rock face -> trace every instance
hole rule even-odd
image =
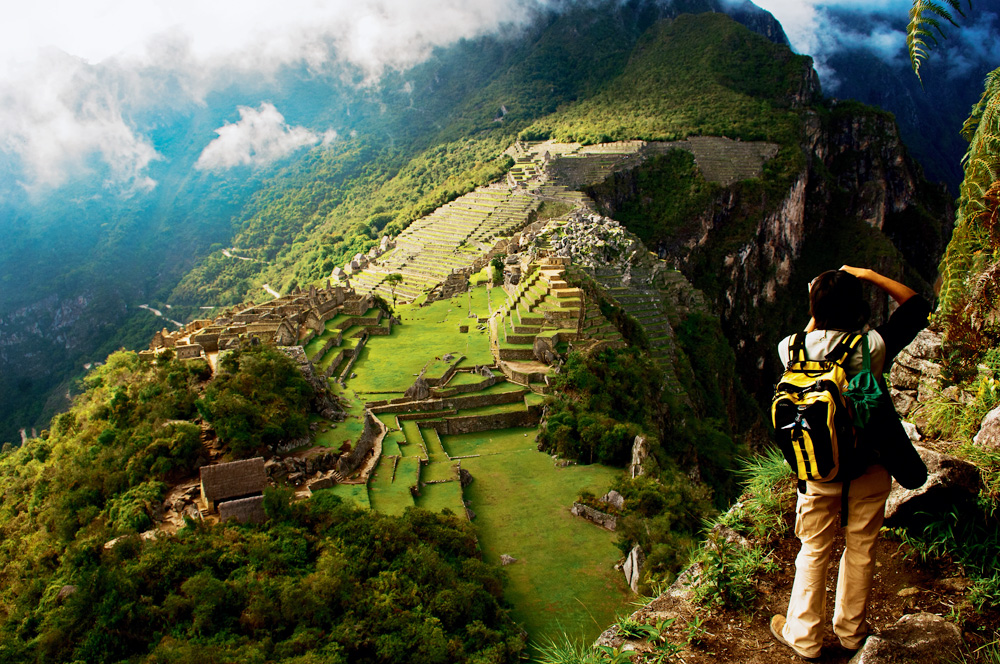
[[[981,482],[979,472],[973,464],[953,456],[918,446],[916,448],[928,469],[928,478],[924,485],[914,490],[907,490],[894,482],[892,490],[886,504],[886,525],[898,525],[912,519],[918,512],[934,512],[975,498],[979,491]]]
[[[645,555],[640,545],[636,545],[630,552],[623,566],[623,570],[626,580],[633,592],[638,593],[638,585],[640,581],[645,560]]]
[[[690,219],[668,238],[651,238],[661,256],[674,263],[690,281],[713,297],[727,337],[737,348],[737,367],[746,387],[762,403],[768,403],[780,368],[774,344],[804,321],[789,321],[789,313],[806,316],[805,284],[820,271],[851,261],[851,255],[836,248],[829,238],[840,231],[840,219],[852,219],[874,229],[872,245],[895,246],[926,281],[907,284],[929,293],[948,235],[953,215],[939,189],[922,180],[916,165],[909,159],[893,121],[882,114],[844,107],[825,117],[813,116],[805,120],[801,144],[807,160],[800,172],[789,178],[783,200],[761,207],[760,197],[751,199],[740,185],[722,189],[709,209]],[[638,175],[632,178],[622,177],[614,192],[595,198],[602,213],[613,217],[626,205],[637,213],[653,193],[645,191]],[[890,276],[902,276],[898,260],[888,258],[868,266]],[[933,211],[918,228],[906,229],[906,219],[919,205]],[[885,319],[889,310],[888,298],[880,295],[871,302],[875,324]],[[758,220],[737,238],[730,232],[738,220]],[[800,262],[806,254],[815,257],[808,267]]]
[[[904,615],[894,626],[876,635],[871,635],[849,664],[935,664],[947,662],[961,661],[961,654],[963,639],[959,628],[936,615],[925,613]]]
[[[644,474],[645,470],[643,464],[649,455],[649,446],[645,437],[641,435],[637,435],[633,443],[632,454],[632,458],[628,468],[628,472],[632,478],[638,477]]]
[[[941,335],[931,329],[925,329],[919,333],[912,343],[898,354],[889,374],[892,382],[891,394],[898,413],[905,417],[914,411],[917,405],[937,396],[940,390],[938,380],[942,372],[940,364],[942,339]]]
[[[1000,405],[988,413],[983,420],[979,431],[974,438],[974,443],[978,446],[995,449],[1000,447]]]

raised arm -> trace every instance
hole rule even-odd
[[[915,295],[916,291],[896,281],[882,275],[868,268],[861,268],[844,265],[840,269],[853,275],[859,279],[871,283],[885,292],[899,304],[901,305]]]

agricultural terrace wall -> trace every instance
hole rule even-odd
[[[517,411],[487,415],[478,415],[446,418],[442,420],[434,420],[426,423],[424,427],[435,429],[439,435],[454,435],[512,428],[535,427],[540,420],[540,412],[534,409],[526,411]]]
[[[459,394],[478,391],[490,387],[495,384],[499,380],[494,376],[477,383],[473,383],[464,385],[460,385],[431,390],[432,394],[439,398],[445,398],[452,397]]]
[[[366,409],[364,418],[364,428],[361,435],[351,451],[343,456],[338,460],[336,470],[342,475],[346,476],[354,472],[362,463],[368,454],[372,452],[377,445],[380,451],[383,438],[388,430],[385,426],[371,411]]]
[[[373,336],[387,336],[391,335],[392,327],[392,318],[390,317],[386,326],[378,324],[367,328],[368,333]]]
[[[333,347],[341,345],[343,338],[343,330],[338,330],[335,336],[331,337],[323,347],[319,353],[314,356],[320,358],[321,358]]]
[[[442,410],[444,411],[425,412],[403,413],[399,414],[396,419],[400,422],[404,421],[415,420],[434,419],[449,415],[457,415],[457,410]]]
[[[374,327],[379,325],[382,317],[382,310],[377,310],[376,316],[352,316],[336,326],[342,331],[354,326],[369,327]]]
[[[443,399],[432,399],[421,401],[413,401],[403,404],[389,404],[372,408],[373,412],[378,414],[385,413],[400,413],[438,411],[450,409],[457,410],[487,406],[515,403],[523,400],[527,390],[519,390],[503,393],[455,397]]]
[[[330,364],[326,371],[323,373],[324,378],[330,378],[334,373],[339,365],[343,360],[344,355],[347,351],[344,349],[342,349]]]
[[[543,382],[548,374],[544,372],[526,372],[513,369],[510,365],[505,362],[500,362],[500,369],[511,382],[526,386],[533,382]]]
[[[451,380],[451,379],[458,370],[458,366],[465,357],[464,355],[457,357],[454,362],[445,372],[440,378],[433,378],[422,376],[429,387],[437,387],[446,383]]]
[[[340,376],[339,381],[342,385],[349,375],[362,350],[366,344],[368,339],[368,335],[364,335],[360,340],[351,353],[350,360]]]

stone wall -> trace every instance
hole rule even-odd
[[[400,422],[405,421],[415,420],[434,419],[457,414],[457,410],[442,410],[444,411],[424,412],[402,413],[395,418]]]
[[[511,428],[532,427],[537,425],[540,420],[540,413],[536,411],[514,411],[505,413],[456,417],[451,417],[426,423],[426,428],[433,428],[441,435],[453,435]]]
[[[579,502],[575,502],[570,513],[588,520],[611,531],[616,531],[616,518],[612,515],[605,513]]]
[[[425,412],[429,411],[456,410],[513,403],[523,400],[527,390],[519,390],[505,393],[454,397],[442,399],[434,399],[396,404],[389,404],[373,407],[372,411],[377,414],[390,413]]]
[[[488,378],[484,378],[481,382],[442,388],[431,389],[432,395],[438,398],[446,398],[458,395],[463,393],[474,392],[490,387],[498,382],[497,378],[495,376]]]
[[[349,376],[352,369],[367,341],[367,335],[362,338],[354,349],[350,353],[350,360],[347,365],[341,373],[338,379],[342,386]]]
[[[338,352],[338,354],[330,364],[324,373],[324,378],[330,378],[334,373],[342,361],[344,356],[347,351],[343,349]]]
[[[364,430],[351,451],[339,459],[336,468],[337,472],[346,477],[359,468],[367,456],[384,437],[386,432],[385,425],[369,410],[365,410]]]

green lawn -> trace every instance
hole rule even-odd
[[[345,502],[353,502],[362,507],[370,509],[368,490],[365,484],[337,484],[328,489],[323,489],[323,491],[330,492],[343,498]]]
[[[480,383],[488,379],[485,377],[473,372],[463,371],[459,371],[454,374],[451,380],[447,383],[447,387],[452,387],[466,385],[472,385]]]
[[[457,472],[455,466],[458,462],[453,462],[449,460],[443,461],[433,461],[424,465],[421,474],[421,482],[450,480],[457,479]]]
[[[395,482],[392,477],[392,468],[393,458],[382,456],[369,482],[369,492],[370,507],[386,514],[401,515],[406,508],[415,504],[408,488],[417,483],[418,467],[418,461],[411,457],[400,457],[396,466]]]
[[[403,321],[402,325],[394,326],[390,336],[371,336],[352,369],[359,375],[349,384],[360,393],[405,392],[425,366],[448,353],[467,356],[462,366],[493,363],[487,333],[475,330],[475,320],[468,318],[468,293],[449,300],[439,301],[428,306],[400,305],[397,310]],[[488,315],[486,287],[474,289],[472,298],[473,310],[477,315]],[[493,288],[492,300],[494,305],[502,299],[502,288]],[[470,324],[470,332],[465,334],[458,332],[459,324]],[[345,341],[348,334],[354,332],[352,328],[345,332]]]
[[[459,515],[464,515],[463,495],[461,485],[457,480],[443,483],[421,486],[421,494],[416,501],[418,506],[433,511],[440,511],[447,508]]]
[[[511,581],[505,594],[514,607],[513,614],[535,641],[548,637],[556,638],[561,632],[590,641],[615,620],[616,613],[624,612],[631,597],[621,574],[611,568],[622,555],[614,545],[614,534],[570,514],[571,503],[583,489],[602,494],[620,470],[595,465],[556,468],[548,455],[535,450],[535,429],[514,429],[444,437],[444,445],[452,455],[478,453],[484,456],[462,460],[462,467],[472,473],[473,481],[464,492],[477,516],[475,521],[486,561],[498,562],[501,554],[510,554],[519,561],[505,568]]]

